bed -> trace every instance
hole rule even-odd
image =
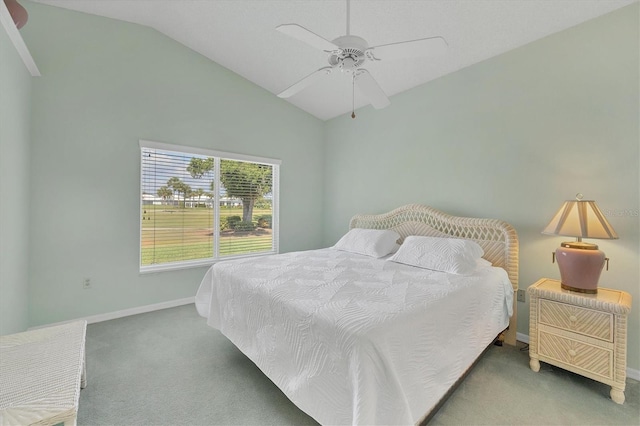
[[[322,424],[417,424],[428,418],[498,335],[508,344],[515,344],[515,294],[518,284],[518,239],[514,228],[502,220],[455,217],[426,206],[412,204],[378,215],[356,215],[351,219],[349,232],[332,248],[220,262],[208,269],[196,295],[196,306],[200,315],[207,318],[207,324],[219,330],[250,359],[302,410]],[[473,268],[460,273],[435,271],[407,261],[421,244],[433,241],[481,247]],[[339,244],[356,232],[371,234],[398,235],[397,246],[384,256],[361,254]]]

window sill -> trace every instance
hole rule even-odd
[[[192,261],[186,261],[170,263],[140,266],[139,272],[141,275],[162,272],[196,268],[205,267],[210,267],[214,264],[219,262],[246,258],[259,257],[278,254],[276,251],[265,252],[248,254],[231,256],[227,256],[223,258],[215,259],[200,259]]]

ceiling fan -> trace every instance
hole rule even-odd
[[[350,0],[347,0],[346,34],[330,41],[297,24],[284,24],[275,28],[282,33],[297,39],[328,53],[328,66],[323,67],[310,74],[278,94],[279,98],[288,98],[332,73],[337,69],[352,78],[352,85],[357,87],[376,109],[384,108],[390,104],[388,97],[370,73],[362,66],[367,61],[393,62],[398,59],[439,54],[447,50],[447,44],[443,37],[431,37],[370,47],[365,39],[355,35],[350,35]],[[353,111],[352,118],[356,118]]]

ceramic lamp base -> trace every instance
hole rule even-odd
[[[555,255],[559,267],[561,278],[561,285],[563,289],[579,292],[593,294],[597,293],[598,282],[605,263],[605,254],[601,251],[597,249],[588,249],[574,248],[561,246],[556,250]]]

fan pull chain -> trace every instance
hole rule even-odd
[[[356,115],[355,114],[355,73],[353,73],[352,78],[352,111],[351,118],[354,119],[355,119]]]

